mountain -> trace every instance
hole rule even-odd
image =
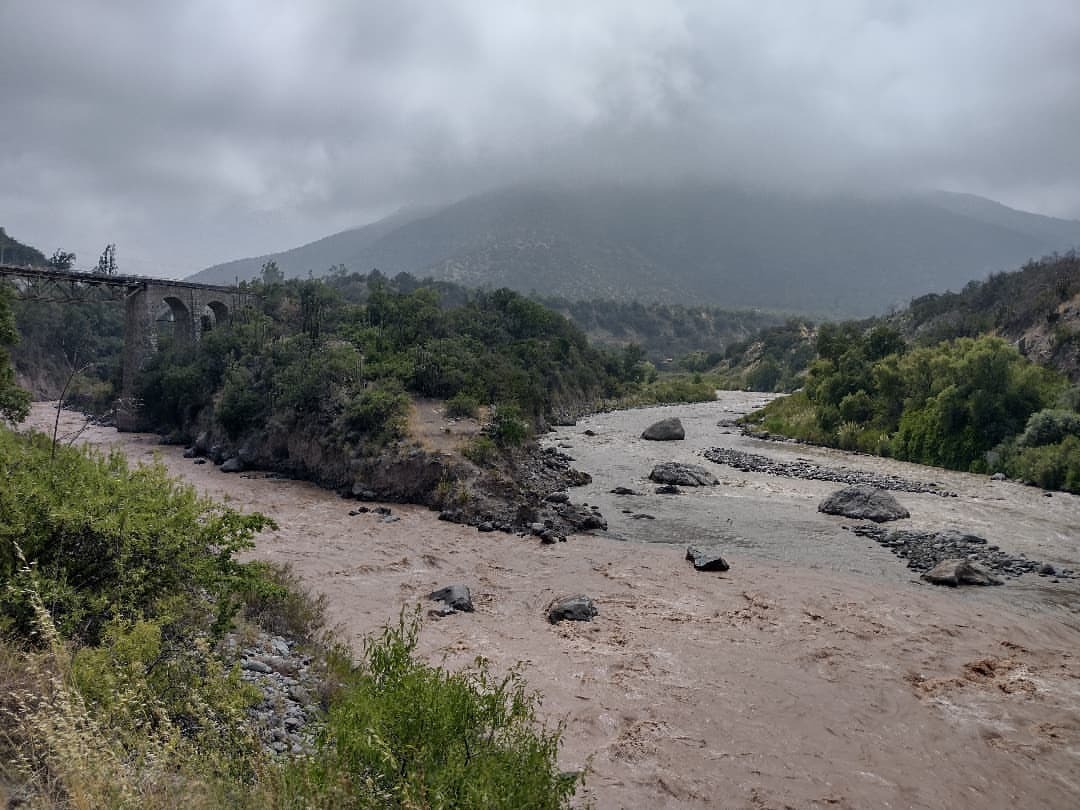
[[[655,188],[606,186],[575,190],[529,187],[504,188],[436,209],[407,212],[282,253],[215,266],[193,276],[193,280],[215,283],[255,277],[262,262],[273,258],[288,277],[322,273],[337,263],[362,273],[376,268],[388,276],[403,272],[477,286],[505,287],[571,299],[649,300],[726,307],[759,307],[844,316],[866,315],[906,303],[912,296],[954,287],[1045,254],[1080,246],[1080,223],[1017,211],[977,196],[942,193],[888,197],[810,197],[753,191],[726,186]]]
[[[35,248],[21,243],[6,234],[4,227],[0,227],[0,264],[16,266],[42,266],[47,262],[43,253]]]

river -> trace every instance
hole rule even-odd
[[[562,761],[566,768],[591,767],[582,796],[598,807],[1074,808],[1080,791],[1080,593],[1077,581],[1024,576],[995,588],[950,590],[926,585],[887,550],[844,529],[853,522],[817,513],[815,504],[838,485],[740,471],[701,459],[702,448],[720,446],[937,482],[958,497],[900,494],[914,528],[962,527],[1016,554],[1079,569],[1080,498],[985,478],[827,450],[751,439],[724,425],[763,397],[730,391],[716,402],[599,414],[544,438],[572,455],[594,482],[571,492],[574,501],[599,505],[610,523],[607,536],[576,536],[556,545],[448,524],[422,508],[392,505],[394,522],[368,514],[349,517],[350,502],[305,483],[227,474],[182,458],[180,448],[158,446],[155,437],[90,427],[76,440],[119,449],[136,462],[154,458],[206,494],[273,516],[281,528],[260,537],[253,556],[292,564],[310,587],[326,594],[343,638],[355,645],[370,632],[442,585],[463,581],[472,588],[477,612],[426,620],[420,652],[435,662],[458,668],[482,654],[499,670],[521,662],[530,685],[544,694],[544,717],[567,723]],[[721,483],[675,496],[656,495],[645,475],[661,459],[707,465]],[[595,598],[601,614],[589,624],[547,624],[544,608],[555,596],[581,592]],[[733,567],[724,574],[695,573],[682,557],[687,542],[719,545]],[[678,415],[688,431],[684,442],[646,443],[638,435],[652,420]],[[32,422],[52,428],[48,405],[37,404]],[[62,433],[80,426],[77,415],[63,414]],[[612,496],[617,485],[647,494]]]

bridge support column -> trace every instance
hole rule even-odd
[[[140,370],[156,348],[151,301],[147,288],[143,286],[129,290],[125,298],[125,321],[121,393],[115,407],[115,418],[118,431],[142,431],[148,427],[139,402],[135,394],[135,381]]]

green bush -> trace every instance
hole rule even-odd
[[[479,411],[479,402],[476,397],[464,391],[460,391],[446,402],[446,416],[453,418],[476,418]]]
[[[492,410],[491,422],[486,426],[485,431],[498,446],[504,448],[520,447],[530,435],[530,427],[523,417],[520,409],[515,403],[503,403],[495,406]]]
[[[346,428],[354,438],[365,436],[378,442],[385,442],[398,438],[404,434],[410,405],[410,398],[396,386],[364,388],[346,404],[344,419]]]
[[[170,481],[160,464],[130,469],[121,455],[53,446],[42,433],[27,437],[0,431],[0,552],[0,580],[30,578],[64,636],[95,644],[109,623],[158,616],[176,616],[205,607],[224,622],[233,606],[229,597],[248,574],[233,554],[251,545],[251,537],[273,522],[260,515],[244,515],[199,497],[193,488]],[[0,588],[0,624],[29,639],[36,621],[23,588]],[[23,568],[14,551],[18,543],[29,567]]]
[[[234,363],[226,372],[220,398],[214,415],[231,439],[236,439],[246,431],[259,426],[265,417],[266,400],[255,387],[253,376],[249,369]]]
[[[578,778],[560,773],[557,758],[562,729],[549,730],[537,722],[538,695],[529,692],[517,670],[501,678],[493,676],[483,658],[464,672],[449,672],[417,661],[414,654],[420,627],[418,613],[365,642],[363,661],[349,686],[331,708],[315,759],[293,765],[283,782],[284,805],[323,808],[423,808],[452,810],[542,810],[568,807]]]
[[[499,448],[489,436],[481,435],[475,437],[463,446],[462,451],[463,455],[477,465],[482,467],[491,465],[499,455]]]
[[[1019,447],[1035,447],[1060,443],[1068,436],[1080,436],[1080,414],[1071,411],[1058,409],[1046,409],[1037,412],[1030,417],[1025,428],[1018,440]]]
[[[1071,434],[1059,443],[1021,449],[1016,455],[1006,462],[1005,467],[1010,476],[1039,486],[1046,489],[1055,489],[1080,493],[1080,437]]]

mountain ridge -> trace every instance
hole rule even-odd
[[[287,277],[323,274],[338,264],[359,272],[407,273],[474,286],[505,287],[571,299],[604,298],[735,307],[765,307],[832,315],[866,315],[904,304],[914,296],[949,289],[1039,256],[1080,246],[1080,223],[1020,211],[974,195],[941,192],[884,197],[828,196],[813,199],[718,186],[654,189],[626,186],[598,186],[583,190],[520,186],[495,190],[440,207],[409,210],[360,228],[343,231],[289,251],[217,265],[192,276],[193,280],[222,282],[255,277],[263,261],[274,260]]]

